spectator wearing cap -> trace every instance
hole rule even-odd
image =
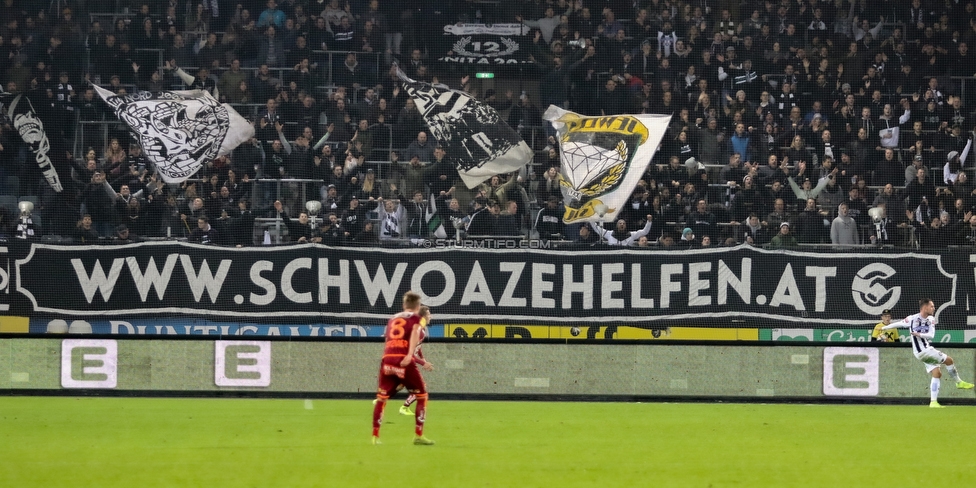
[[[927,177],[929,174],[928,169],[924,163],[924,158],[923,154],[916,154],[912,159],[911,164],[904,169],[904,181],[906,186],[916,179],[916,174],[919,169],[925,169]]]
[[[338,211],[342,208],[340,196],[337,187],[333,184],[326,185],[325,195],[322,201],[322,207],[327,211]]]
[[[892,310],[886,309],[881,312],[880,321],[874,328],[871,335],[871,342],[899,342],[899,335],[896,329],[881,330],[882,328],[888,325],[892,322]]]
[[[356,237],[362,232],[364,224],[368,219],[366,209],[360,202],[358,195],[354,194],[349,196],[347,208],[343,210],[340,220],[342,226],[344,230],[344,234],[347,239],[352,239]]]
[[[113,237],[113,242],[119,244],[127,244],[141,242],[141,238],[132,232],[126,224],[119,224],[115,229],[115,233]]]
[[[565,225],[563,221],[564,209],[559,203],[559,198],[555,196],[550,196],[546,202],[546,206],[539,211],[534,224],[534,228],[537,232],[540,239],[560,239],[564,234],[564,229]]]
[[[684,228],[678,241],[674,246],[679,250],[695,249],[701,246],[700,245],[695,234],[691,228]]]
[[[800,162],[797,164],[798,172],[796,178],[800,179],[802,183],[798,184],[792,175],[788,177],[788,181],[797,199],[801,201],[800,205],[804,205],[809,198],[815,200],[828,183],[828,179],[826,178],[819,180],[815,187],[810,177],[806,174],[807,166],[807,162]]]
[[[793,248],[799,247],[799,244],[795,236],[790,233],[791,227],[789,222],[782,222],[779,227],[779,232],[770,240],[768,248],[772,249]]]

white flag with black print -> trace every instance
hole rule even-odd
[[[57,127],[64,124],[63,117],[59,120],[51,104],[44,101],[43,90],[36,90],[26,93],[0,93],[0,104],[4,108],[0,116],[5,117],[19,134],[25,145],[31,151],[33,158],[46,181],[55,193],[73,193],[64,191],[66,186],[70,187],[73,181],[70,177],[71,167],[66,154],[67,146]]]
[[[533,157],[533,151],[510,126],[505,122],[494,108],[473,98],[465,92],[454,90],[442,85],[434,85],[409,79],[402,71],[397,70],[405,91],[413,98],[419,111],[430,128],[431,133],[444,150],[447,161],[454,163],[464,184],[471,189],[493,176],[512,172],[525,166]]]
[[[578,222],[611,222],[629,201],[632,193],[643,176],[667,129],[671,115],[635,115],[585,116],[551,105],[542,117],[552,123],[558,134],[561,160],[560,187],[564,198],[565,212],[563,220],[566,224]]]
[[[148,92],[140,92],[130,95],[118,95],[94,85],[98,94],[115,112],[119,119],[129,127],[142,147],[144,153],[166,183],[181,183],[196,173],[204,164],[229,153],[243,142],[254,136],[254,130],[250,123],[227,104],[222,104],[206,91],[198,90],[161,92],[156,94]]]

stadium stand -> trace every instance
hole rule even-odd
[[[308,220],[313,240],[338,245],[407,245],[431,237],[427,219],[433,206],[452,237],[459,236],[480,199],[505,237],[538,238],[538,216],[551,197],[562,198],[547,169],[558,165],[556,142],[540,114],[552,103],[588,116],[633,113],[672,114],[671,126],[628,207],[611,227],[617,232],[644,228],[649,213],[655,222],[643,245],[657,249],[681,240],[683,228],[697,229],[690,247],[734,245],[745,242],[763,246],[783,228],[797,239],[778,239],[801,247],[834,248],[830,233],[841,203],[847,203],[858,247],[886,246],[912,248],[976,245],[971,141],[976,64],[967,46],[976,40],[973,2],[923,2],[920,10],[905,2],[746,1],[734,5],[711,1],[528,1],[469,2],[311,1],[153,1],[102,0],[45,2],[4,0],[0,6],[0,82],[7,92],[41,91],[67,123],[47,130],[69,141],[79,193],[61,206],[5,114],[0,130],[0,236],[14,236],[18,201],[34,203],[36,239],[69,242],[84,214],[91,215],[102,240],[111,241],[118,223],[147,239],[188,239],[197,216],[208,215],[224,246],[294,242],[282,216],[299,216],[313,199],[322,203]],[[93,83],[116,93],[211,87],[255,126],[256,136],[228,156],[214,160],[183,185],[164,185],[133,148],[136,142],[88,86]],[[395,63],[415,79],[458,87],[496,108],[537,154],[529,167],[465,193],[454,169],[438,164],[433,138],[391,71]],[[455,61],[460,47],[444,45],[443,26],[461,23],[520,24],[526,33],[512,41],[527,61],[497,72],[499,78],[475,77],[480,68]],[[92,193],[89,161],[106,172],[107,199]],[[569,245],[580,239],[578,224],[544,236]],[[403,218],[387,233],[381,220],[402,211]],[[359,235],[364,220],[372,220],[379,234]]]

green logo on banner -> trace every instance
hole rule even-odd
[[[239,346],[228,346],[225,350],[225,361],[224,372],[227,379],[245,380],[243,379],[256,380],[261,379],[261,373],[257,371],[258,361],[256,355],[261,352],[261,347],[252,345],[241,345]]]
[[[107,348],[103,347],[76,347],[71,350],[71,379],[78,381],[107,381],[108,375],[104,373],[85,373],[86,368],[90,368],[90,370],[101,370],[106,364],[102,359],[108,352]],[[86,359],[86,355],[96,356],[98,359]]]

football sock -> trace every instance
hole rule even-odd
[[[372,435],[378,438],[385,406],[387,398],[383,397],[378,397],[378,400],[374,406],[372,423],[373,431]]]
[[[426,413],[427,400],[428,394],[416,394],[417,404],[415,415],[416,424],[415,431],[416,436],[423,436],[423,432]]]
[[[947,365],[946,368],[949,374],[957,384],[961,380],[959,376],[958,372],[956,368],[953,363],[953,365]]]
[[[931,387],[930,385],[931,393],[931,402],[937,402],[939,393],[940,385],[941,383],[940,378],[933,377],[931,380]]]
[[[404,407],[410,407],[417,399],[416,395],[412,394],[410,394],[407,398],[404,403]]]

